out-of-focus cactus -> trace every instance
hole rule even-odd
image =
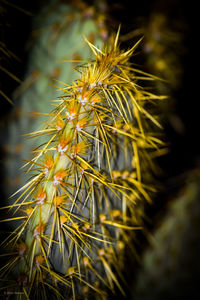
[[[179,56],[181,51],[182,38],[182,34],[176,30],[173,30],[173,24],[170,24],[170,20],[166,14],[157,12],[151,14],[148,21],[145,27],[141,29],[141,33],[143,32],[145,40],[144,51],[146,55],[148,69],[152,71],[152,73],[156,74],[167,81],[169,83],[168,88],[172,89],[177,87],[180,83],[180,77],[182,72],[182,68],[180,62]]]
[[[160,92],[169,96],[169,101],[164,101],[160,108],[163,113],[164,118],[168,120],[170,124],[177,132],[182,134],[184,131],[184,126],[180,118],[177,114],[175,108],[177,103],[176,94],[181,85],[183,73],[183,65],[181,59],[183,59],[184,50],[184,38],[183,34],[180,30],[180,24],[182,29],[187,26],[182,22],[170,17],[167,12],[157,9],[154,7],[148,16],[144,17],[138,17],[137,28],[127,35],[127,39],[130,38],[143,36],[143,48],[141,49],[142,57],[147,72],[149,72],[161,78],[163,80],[155,81],[156,89],[160,91]],[[159,0],[157,4],[159,5]]]
[[[156,95],[146,89],[140,87],[142,79],[147,80],[155,78],[131,66],[130,59],[137,45],[126,51],[121,50],[118,44],[119,30],[115,38],[111,37],[106,45],[101,49],[88,40],[87,43],[94,55],[94,60],[87,59],[87,63],[77,69],[79,74],[73,82],[68,77],[63,66],[64,80],[59,98],[55,99],[57,95],[48,94],[48,81],[40,68],[37,79],[30,88],[35,91],[34,96],[27,88],[23,97],[23,103],[31,99],[31,104],[38,99],[47,103],[46,96],[54,99],[55,108],[51,113],[45,103],[47,119],[43,128],[32,128],[33,132],[28,136],[39,136],[38,146],[34,152],[34,158],[28,161],[28,173],[33,176],[19,189],[20,195],[13,204],[9,204],[4,209],[10,213],[1,221],[6,222],[17,221],[17,226],[3,243],[7,250],[3,257],[9,257],[8,263],[2,266],[3,289],[15,293],[23,293],[23,297],[29,299],[45,299],[49,296],[64,299],[77,296],[88,298],[94,294],[101,299],[106,299],[106,289],[113,291],[117,288],[124,294],[121,286],[124,251],[126,245],[135,230],[141,229],[143,206],[144,201],[151,201],[150,193],[155,191],[155,187],[145,183],[145,178],[149,177],[150,168],[153,164],[152,157],[159,154],[162,143],[153,129],[160,126],[158,117],[151,114],[151,105],[157,100],[163,99],[163,96]],[[49,39],[55,46],[57,44],[50,33],[45,32],[44,40]],[[23,125],[30,128],[28,120],[21,116]],[[44,63],[44,68],[51,72],[55,70]],[[41,103],[37,104],[30,109],[42,109]],[[61,5],[59,15],[64,13],[65,5]],[[58,46],[62,59],[68,59]],[[73,29],[69,34],[69,40],[73,35]],[[46,47],[46,52],[50,51],[51,47]],[[77,27],[75,21],[72,29]],[[65,43],[61,38],[60,44]]]
[[[199,249],[200,245],[199,241],[200,205],[199,199],[200,195],[200,188],[199,184],[200,178],[199,167],[188,174],[185,183],[178,196],[171,199],[164,217],[160,220],[156,230],[152,235],[150,245],[145,252],[139,272],[137,276],[137,282],[133,288],[133,299],[140,300],[156,300],[161,298],[165,300],[172,299],[181,299],[188,297],[191,299],[197,299],[199,296],[199,288],[197,279],[199,275]]]

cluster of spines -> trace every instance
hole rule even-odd
[[[3,141],[2,149],[4,157],[5,173],[4,184],[6,185],[5,196],[7,197],[25,183],[27,177],[19,171],[14,171],[20,168],[22,159],[26,158],[30,160],[33,157],[30,152],[35,145],[34,140],[27,142],[23,135],[26,132],[34,131],[38,126],[41,121],[42,115],[39,119],[37,111],[47,113],[47,102],[51,97],[56,97],[56,89],[50,87],[54,82],[55,79],[64,80],[71,83],[74,77],[71,69],[76,66],[78,61],[86,59],[91,56],[90,49],[85,46],[82,35],[86,36],[89,41],[96,43],[100,46],[104,40],[108,40],[109,34],[106,23],[105,5],[103,10],[88,5],[82,1],[71,1],[57,1],[51,0],[48,6],[42,6],[39,14],[33,20],[35,25],[31,34],[28,48],[30,53],[27,72],[25,78],[14,92],[12,97],[15,103],[14,111],[5,118],[6,123],[2,133]],[[59,61],[67,58],[73,58],[73,63],[63,64]],[[43,60],[44,53],[46,54],[44,60],[49,59],[47,64],[39,63]],[[47,86],[47,94],[44,90],[45,85]],[[44,101],[38,101],[41,97]]]
[[[56,108],[50,115],[45,128],[31,134],[36,136],[45,135],[49,138],[46,143],[34,150],[36,154],[35,158],[27,163],[29,167],[28,171],[33,172],[33,176],[27,184],[18,191],[22,193],[16,202],[6,208],[14,212],[21,211],[21,215],[2,221],[23,220],[4,243],[9,248],[11,244],[19,250],[9,254],[11,258],[8,263],[1,268],[2,274],[8,278],[8,287],[20,286],[27,298],[36,293],[40,292],[44,300],[48,289],[52,290],[59,299],[65,299],[66,293],[71,294],[74,299],[76,294],[88,293],[90,289],[98,293],[102,298],[106,295],[99,290],[102,285],[114,291],[115,285],[124,294],[118,279],[122,277],[119,257],[130,234],[134,229],[141,229],[141,220],[137,220],[137,203],[149,199],[148,190],[154,190],[142,182],[141,171],[144,157],[152,150],[158,151],[161,141],[151,133],[147,131],[147,119],[158,125],[158,121],[145,108],[145,104],[164,97],[155,95],[139,87],[138,79],[154,79],[148,75],[132,67],[129,60],[135,49],[136,45],[126,52],[120,50],[118,44],[119,31],[111,45],[101,51],[89,42],[88,43],[95,55],[95,60],[78,69],[80,75],[79,79],[70,86],[66,84],[61,89],[64,93],[56,102]],[[10,275],[14,273],[15,281],[11,283]]]

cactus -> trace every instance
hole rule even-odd
[[[180,178],[182,187],[177,196],[173,196],[170,200],[164,216],[159,221],[151,238],[150,243],[144,254],[141,267],[137,275],[137,280],[134,286],[134,290],[133,299],[142,299],[140,300],[151,299],[178,299],[188,297],[192,299],[198,298],[199,294],[198,282],[194,277],[198,278],[199,270],[199,263],[198,259],[199,255],[199,218],[200,214],[199,199],[200,190],[199,187],[199,166],[197,168],[187,173],[186,179]]]
[[[64,3],[57,3],[57,1],[52,1],[48,6],[43,8],[39,15],[34,19],[34,28],[31,41],[33,45],[29,57],[29,66],[27,71],[26,78],[19,88],[15,91],[14,96],[16,102],[12,117],[14,119],[9,121],[4,130],[4,145],[5,152],[4,165],[6,177],[6,183],[9,188],[5,190],[7,198],[18,189],[20,185],[25,184],[27,176],[20,171],[22,164],[22,160],[32,158],[31,151],[36,147],[34,139],[28,141],[24,134],[38,129],[43,118],[42,113],[49,113],[51,110],[50,100],[54,100],[59,96],[58,92],[52,85],[62,86],[59,82],[66,81],[69,85],[73,82],[75,74],[72,69],[78,65],[78,61],[83,61],[91,58],[91,50],[86,45],[82,36],[86,37],[93,42],[99,47],[101,47],[103,40],[107,38],[105,25],[98,27],[98,20],[96,16],[90,17],[72,6]],[[73,62],[62,63],[66,60],[73,60]],[[40,143],[44,142],[41,137]],[[37,116],[39,111],[40,117]]]
[[[181,80],[182,69],[179,56],[175,50],[177,48],[180,54],[182,51],[181,46],[183,38],[182,34],[177,30],[173,20],[169,26],[169,21],[167,17],[164,13],[154,12],[150,15],[148,23],[145,28],[141,30],[145,36],[146,40],[145,42],[144,51],[146,54],[147,65],[149,70],[153,73],[157,74],[170,83],[167,89],[173,89],[177,88],[180,84]]]
[[[182,135],[185,129],[184,125],[177,113],[175,108],[177,103],[176,94],[180,87],[183,74],[183,70],[181,60],[183,57],[184,48],[183,43],[183,35],[176,21],[170,18],[166,13],[153,11],[151,14],[147,23],[142,30],[145,37],[144,53],[144,57],[146,57],[146,66],[148,71],[151,70],[151,73],[156,74],[165,80],[156,82],[156,89],[169,96],[170,101],[165,101],[161,107],[164,118],[168,120],[169,123],[174,129]],[[183,28],[186,27],[179,21]]]
[[[183,66],[182,62],[184,52],[186,51],[184,43],[183,28],[187,31],[187,26],[182,19],[177,20],[173,15],[171,17],[170,7],[167,12],[159,1],[155,1],[154,5],[148,16],[137,17],[137,29],[135,29],[124,37],[124,39],[143,36],[144,38],[143,46],[141,50],[143,64],[146,71],[159,77],[163,80],[155,81],[156,89],[162,94],[169,95],[169,100],[163,102],[160,106],[161,114],[166,123],[166,118],[171,126],[178,134],[183,134],[185,129],[180,117],[176,112],[177,98],[177,92],[179,92],[183,75]]]
[[[61,94],[53,103],[55,109],[51,112],[47,110],[45,113],[47,120],[40,118],[45,124],[43,128],[33,130],[29,137],[39,137],[38,146],[32,151],[35,155],[32,159],[28,159],[26,165],[30,179],[14,195],[21,194],[14,202],[2,208],[10,214],[0,222],[14,222],[15,228],[2,243],[6,250],[2,257],[8,257],[8,261],[1,267],[2,290],[27,299],[46,299],[51,292],[51,298],[64,299],[72,297],[106,299],[108,291],[114,292],[116,288],[124,295],[122,284],[123,258],[126,254],[125,247],[134,235],[135,230],[142,230],[143,203],[151,200],[150,194],[156,190],[150,183],[149,174],[154,167],[153,158],[161,153],[162,142],[158,137],[159,120],[157,115],[152,114],[154,102],[165,97],[157,95],[140,86],[142,82],[156,79],[155,77],[133,67],[130,60],[139,42],[126,52],[118,46],[119,30],[115,38],[111,36],[108,42],[101,49],[86,39],[86,42],[94,54],[94,59],[90,60],[87,52],[87,63],[76,68],[80,76],[73,77],[73,81],[67,81],[58,87]],[[40,77],[37,82],[39,88],[46,90],[46,83],[42,85]],[[45,98],[44,106],[48,109]],[[27,119],[22,121],[27,126]]]

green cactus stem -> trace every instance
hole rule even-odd
[[[26,162],[27,172],[32,177],[13,196],[20,194],[14,202],[3,208],[9,214],[1,222],[18,221],[15,229],[2,244],[6,248],[4,256],[9,256],[8,262],[1,267],[2,288],[6,293],[11,289],[13,294],[21,292],[24,299],[47,299],[49,294],[56,299],[95,297],[99,299],[108,299],[108,291],[114,293],[116,289],[125,295],[122,285],[123,258],[126,254],[125,245],[136,230],[142,230],[142,217],[144,203],[151,200],[150,194],[157,189],[144,180],[154,165],[152,158],[161,153],[164,144],[157,135],[161,127],[157,116],[151,113],[151,105],[165,98],[164,96],[156,95],[141,86],[143,80],[153,80],[157,78],[131,66],[130,60],[139,42],[126,51],[120,49],[118,44],[119,29],[115,37],[111,37],[101,49],[85,38],[86,42],[94,54],[94,58],[81,66],[77,67],[78,74],[73,82],[64,82],[62,87],[58,86],[61,95],[53,102],[54,110],[45,114],[48,119],[44,122],[44,127],[34,130],[29,136],[39,137],[37,146],[33,151],[35,156]]]

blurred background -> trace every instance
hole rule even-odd
[[[98,7],[105,19],[105,27],[115,32],[121,23],[121,47],[132,47],[133,42],[144,36],[133,62],[141,66],[144,71],[166,79],[154,85],[158,93],[167,95],[168,99],[160,108],[165,135],[164,139],[168,145],[169,151],[157,160],[160,170],[159,174],[156,179],[161,187],[154,199],[153,204],[146,207],[146,225],[148,229],[148,236],[138,236],[136,247],[140,257],[139,261],[127,262],[129,266],[126,275],[128,299],[171,299],[182,299],[186,297],[190,299],[197,299],[200,294],[198,286],[198,278],[200,278],[200,235],[199,231],[200,219],[199,189],[200,183],[200,152],[198,128],[199,113],[198,106],[198,96],[196,80],[198,78],[196,49],[197,38],[194,39],[193,13],[195,9],[192,4],[184,1],[176,0],[165,1],[161,0],[137,1],[85,1],[85,6],[79,1],[71,1],[64,0],[56,2],[69,2],[83,10],[82,14],[91,17],[91,7]],[[34,43],[34,35],[36,31],[34,27],[34,21],[43,5],[48,6],[50,1],[0,0],[0,117],[1,147],[0,151],[1,173],[1,205],[5,202],[9,188],[12,184],[17,187],[20,183],[20,179],[14,175],[11,184],[5,174],[5,157],[13,157],[22,148],[18,143],[15,148],[10,149],[6,143],[8,125],[13,119],[17,120],[22,117],[20,113],[20,106],[17,94],[21,85],[27,78],[26,72],[30,54],[30,50]],[[38,75],[34,73],[32,80]],[[100,33],[105,37],[105,31]]]

